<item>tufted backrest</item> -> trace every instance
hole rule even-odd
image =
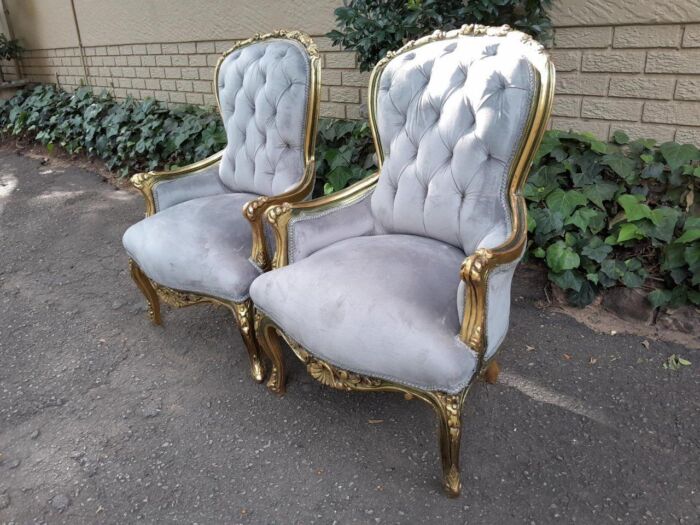
[[[508,193],[509,176],[532,114],[539,89],[537,71],[523,53],[522,33],[507,34],[455,35],[449,38],[442,37],[400,52],[374,73],[374,126],[378,134],[380,155],[383,159],[379,180],[372,199],[372,209],[379,232],[414,234],[434,238],[461,248],[470,254],[478,247],[494,247],[507,239],[511,226]]]
[[[226,56],[219,65],[216,79],[219,104],[228,141],[222,157],[219,174],[222,181],[232,191],[253,193],[267,196],[280,194],[293,188],[303,178],[305,165],[304,153],[311,85],[311,58],[303,44],[295,40],[282,38],[269,38],[235,49]]]

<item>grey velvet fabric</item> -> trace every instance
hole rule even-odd
[[[460,327],[454,295],[459,281],[459,268],[463,258],[461,250],[440,241],[411,235],[375,235],[350,238],[332,244],[291,265],[263,274],[254,281],[250,291],[252,300],[295,340],[315,355],[345,369],[430,390],[457,392],[465,386],[473,375],[476,364],[476,355],[456,337]]]
[[[310,59],[302,45],[295,41],[278,39],[259,42],[237,50],[226,57],[219,70],[218,90],[222,114],[228,141],[220,167],[220,177],[224,184],[233,191],[271,195],[280,194],[290,189],[301,180],[304,170],[304,144],[310,77]]]
[[[371,234],[374,228],[374,222],[370,207],[371,190],[357,200],[347,205],[339,206],[322,211],[297,215],[288,223],[288,259],[289,263],[302,259],[321,248],[348,238]]]
[[[229,193],[189,200],[166,209],[131,226],[123,235],[123,243],[128,253],[148,276],[156,282],[175,289],[203,294],[238,302],[247,299],[249,286],[261,271],[249,259],[252,247],[251,227],[242,214],[243,205],[258,195],[243,193]]]
[[[527,121],[534,92],[535,74],[532,67],[508,38],[483,36],[433,42],[399,56],[388,64],[379,81],[377,119],[381,143],[385,156],[382,172],[372,200],[372,207],[379,232],[406,233],[431,237],[461,248],[467,253],[472,253],[487,233],[498,227],[500,243],[506,239],[510,230],[509,210],[505,197],[509,167],[522,136],[523,127]]]
[[[180,203],[196,198],[220,194],[229,193],[230,191],[221,181],[218,174],[219,168],[219,162],[214,164],[194,173],[181,177],[156,183],[153,188],[154,199],[156,207],[156,211],[161,211]]]

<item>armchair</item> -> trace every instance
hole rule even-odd
[[[228,140],[227,148],[206,159],[173,171],[140,173],[132,177],[132,184],[141,191],[146,201],[146,218],[130,227],[124,234],[123,243],[128,255],[132,278],[147,299],[150,317],[155,324],[161,324],[160,299],[174,307],[210,303],[228,308],[234,315],[249,355],[253,378],[259,382],[265,379],[265,368],[254,334],[252,303],[249,296],[249,286],[258,275],[269,268],[269,251],[262,220],[264,212],[270,205],[299,201],[311,194],[314,181],[314,149],[319,106],[320,63],[317,48],[308,36],[299,32],[278,31],[239,42],[220,57],[215,70],[214,89]]]
[[[437,412],[444,485],[449,496],[460,492],[459,459],[462,408],[468,390],[480,376],[494,383],[499,371],[494,357],[507,332],[512,275],[527,243],[526,209],[521,190],[550,115],[555,71],[542,47],[528,36],[505,26],[497,28],[469,25],[451,32],[439,32],[409,43],[377,64],[370,78],[369,112],[380,172],[340,192],[321,199],[273,206],[266,212],[278,243],[272,271],[258,277],[249,290],[256,308],[255,323],[260,345],[273,362],[268,387],[279,394],[286,390],[280,335],[305,364],[310,375],[325,385],[344,390],[399,392],[428,403]]]

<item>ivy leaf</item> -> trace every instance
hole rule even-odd
[[[556,189],[547,196],[546,201],[547,205],[553,212],[561,214],[562,217],[569,217],[576,207],[585,205],[587,201],[586,197],[580,191],[574,190],[565,191],[561,189]]]
[[[566,225],[573,224],[580,228],[584,233],[588,227],[592,233],[595,234],[601,231],[605,226],[605,214],[595,209],[582,207],[576,210],[565,222]]]
[[[686,144],[682,145],[674,142],[667,142],[660,145],[659,149],[672,171],[678,171],[683,165],[695,160],[700,159],[700,150],[696,147],[690,144]]]
[[[573,249],[569,247],[562,241],[557,241],[549,246],[546,251],[546,260],[547,264],[552,271],[557,273],[576,268],[580,265],[580,257]]]
[[[600,237],[594,236],[584,248],[582,249],[581,254],[599,263],[601,263],[614,249],[609,245],[604,243]]]
[[[620,261],[613,259],[605,259],[601,264],[601,272],[611,279],[616,281],[622,278],[627,271],[627,269],[624,263]]]
[[[618,130],[613,133],[613,140],[618,144],[623,145],[629,143],[630,139],[628,135],[622,131]]]
[[[636,178],[635,169],[635,161],[618,153],[605,155],[602,160],[602,162],[607,165],[624,180],[629,184],[633,184]]]
[[[624,273],[621,279],[625,287],[632,288],[637,288],[641,287],[644,281],[642,277],[638,274],[629,270],[628,272]]]
[[[674,242],[681,243],[689,243],[694,241],[700,238],[700,229],[688,229]]]
[[[619,243],[635,239],[636,240],[642,239],[645,237],[644,233],[636,224],[632,223],[625,223],[620,228],[616,242]]]
[[[650,236],[668,243],[672,240],[673,234],[680,214],[678,210],[667,207],[658,207],[651,212],[651,220],[654,226],[649,232]]]
[[[531,252],[534,257],[542,259],[545,258],[546,253],[544,249],[543,248],[538,246],[536,249]]]
[[[618,197],[617,202],[621,205],[625,212],[625,216],[628,221],[636,221],[644,218],[651,219],[651,210],[647,205],[642,203],[643,197],[644,196],[638,195],[625,194]]]
[[[662,289],[658,289],[653,291],[647,295],[647,299],[651,304],[654,308],[658,308],[662,307],[666,305],[671,301],[672,295],[670,291]]]
[[[686,262],[689,266],[693,267],[700,264],[700,242],[699,244],[695,244],[685,248],[684,253],[684,257]]]
[[[583,281],[579,290],[569,290],[567,293],[567,300],[572,304],[576,306],[583,307],[592,303],[595,298],[596,292],[592,285],[587,281]]]
[[[608,181],[600,181],[600,182],[592,185],[586,186],[582,190],[585,197],[601,209],[605,210],[604,202],[612,200],[615,194],[619,189],[618,185]]]
[[[564,290],[569,290],[567,289],[579,291],[584,280],[583,280],[579,274],[570,270],[567,270],[562,272],[557,272],[549,271],[548,276],[549,280]]]

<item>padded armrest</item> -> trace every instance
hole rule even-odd
[[[514,262],[498,267],[489,273],[487,281],[485,312],[486,336],[486,345],[484,353],[484,359],[488,360],[496,351],[505,337],[508,329],[511,300],[511,285],[515,270],[521,258]],[[464,311],[466,287],[465,281],[461,281],[458,288],[457,299],[458,314],[460,319],[464,319]]]
[[[482,238],[476,251],[464,260],[461,270],[462,281],[458,290],[457,305],[462,322],[459,338],[479,354],[479,367],[494,354],[504,337],[507,330],[510,307],[510,295],[511,283],[514,271],[525,251],[527,243],[527,211],[524,198],[519,195],[513,195],[511,200],[513,213],[510,233],[506,232],[502,225],[496,227]]]
[[[292,263],[307,257],[319,249],[345,239],[361,236],[371,233],[374,229],[374,221],[370,207],[372,189],[355,200],[321,211],[300,212],[294,215],[290,220],[287,227],[288,237],[288,263]]]
[[[221,181],[218,171],[220,163],[218,162],[199,170],[174,179],[168,179],[156,182],[152,188],[155,207],[155,211],[158,212],[173,206],[192,199],[231,192]]]
[[[265,214],[275,233],[276,247],[273,268],[282,267],[293,261],[302,259],[321,248],[344,239],[365,235],[374,230],[374,221],[370,206],[370,197],[376,186],[378,178],[378,173],[334,194],[309,201],[294,203],[286,203],[270,207]]]
[[[168,171],[157,172],[151,171],[144,173],[138,173],[131,177],[131,184],[142,193],[146,202],[146,216],[152,215],[163,209],[191,199],[226,192],[226,188],[213,178],[218,178],[218,168],[223,154],[223,150],[202,160],[189,165]],[[183,180],[182,184],[174,184],[170,186],[165,186],[160,190],[156,191],[157,187]],[[192,179],[199,174],[203,176]],[[198,188],[201,183],[203,188]],[[224,191],[219,191],[222,186]]]

